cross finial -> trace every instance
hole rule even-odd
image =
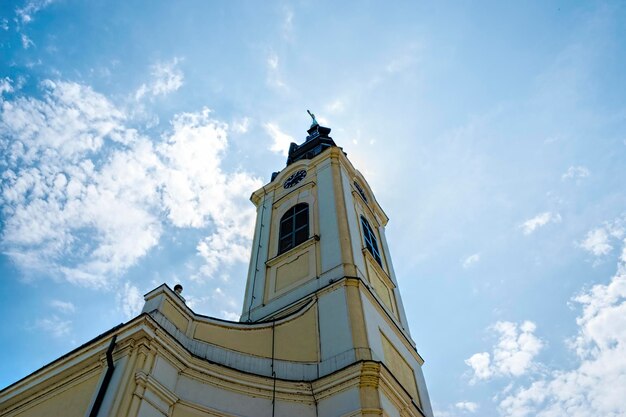
[[[312,119],[312,122],[311,127],[318,125],[320,125],[319,124],[316,119],[314,114],[309,110],[307,110],[308,113]]]

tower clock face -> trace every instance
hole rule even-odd
[[[307,174],[306,170],[299,170],[294,173],[285,180],[283,185],[285,189],[291,188],[300,182],[305,178]]]

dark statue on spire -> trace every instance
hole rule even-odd
[[[316,119],[314,114],[309,110],[307,109],[308,114],[309,114],[312,119],[312,123],[310,127],[312,127],[318,125],[320,125],[319,124]]]

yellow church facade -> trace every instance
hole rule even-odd
[[[241,318],[237,323],[196,314],[185,303],[184,298],[164,284],[146,294],[143,312],[132,320],[110,330],[0,392],[0,416],[61,416],[198,417],[202,416],[303,417],[358,416],[433,417],[422,369],[423,362],[410,335],[384,232],[388,219],[363,177],[329,135],[330,129],[319,125],[315,120],[303,145],[291,144],[286,168],[272,175],[272,180],[251,195],[258,211]]]

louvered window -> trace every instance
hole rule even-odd
[[[279,254],[283,253],[305,241],[309,238],[309,208],[307,203],[300,203],[289,209],[283,216],[280,222],[279,245],[278,255]]]
[[[365,244],[367,249],[372,255],[377,262],[382,266],[382,262],[377,243],[377,239],[375,234],[368,222],[362,215],[361,217],[361,223],[363,230]]]

